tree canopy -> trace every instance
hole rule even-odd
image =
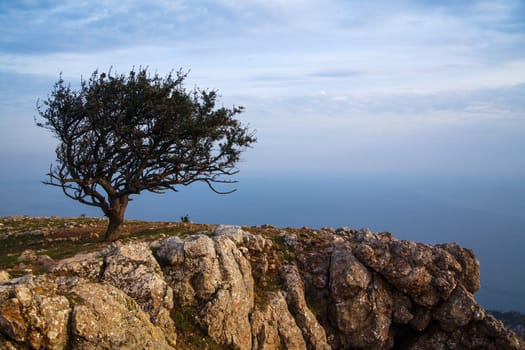
[[[65,195],[84,204],[99,207],[110,220],[105,236],[106,241],[117,239],[130,196],[146,191],[161,193],[197,182],[204,182],[215,192],[224,193],[215,186],[220,183],[235,183],[230,177],[238,172],[236,165],[242,152],[257,141],[253,132],[235,117],[243,111],[243,107],[215,108],[218,96],[216,90],[186,89],[183,82],[188,75],[179,71],[162,77],[157,74],[150,75],[146,68],[132,69],[128,75],[94,72],[88,80],[81,80],[80,89],[74,89],[60,77],[47,99],[37,103],[37,110],[43,121],[37,121],[37,125],[50,130],[59,141],[56,151],[56,163],[51,166],[46,184],[61,187]]]

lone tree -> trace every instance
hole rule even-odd
[[[165,77],[151,76],[146,68],[132,69],[128,75],[94,72],[88,80],[82,80],[79,90],[73,89],[60,77],[50,95],[43,103],[37,102],[37,110],[43,121],[36,124],[51,131],[60,142],[56,150],[56,164],[50,166],[49,179],[45,184],[61,187],[65,195],[84,204],[99,207],[110,220],[104,238],[108,242],[119,238],[119,232],[130,197],[145,191],[160,193],[197,182],[205,182],[215,193],[226,194],[235,191],[221,192],[215,186],[219,183],[236,183],[226,177],[238,173],[235,164],[239,161],[241,152],[257,141],[253,133],[234,117],[243,111],[243,107],[215,108],[217,93],[213,90],[194,89],[189,91],[184,88],[183,83],[187,75],[181,72],[171,73]]]

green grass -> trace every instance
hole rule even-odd
[[[100,242],[94,240],[91,242],[82,242],[82,244],[68,244],[54,245],[50,247],[41,249],[38,254],[44,254],[50,256],[53,260],[58,260],[71,257],[77,254],[89,252],[95,250],[100,247]]]
[[[17,262],[18,254],[4,254],[0,253],[0,267],[5,268],[9,268],[15,266]]]
[[[273,243],[273,247],[276,252],[288,263],[290,263],[294,261],[296,256],[296,252],[294,247],[292,247],[288,246],[285,242],[285,238],[280,236],[276,237],[272,237],[271,239]]]

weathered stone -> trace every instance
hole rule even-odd
[[[432,320],[431,310],[421,306],[415,305],[412,312],[414,316],[409,322],[409,325],[414,329],[420,332],[424,331],[431,324]]]
[[[401,293],[395,288],[392,292],[393,300],[392,321],[396,323],[406,324],[414,318],[414,316],[411,311],[412,309],[412,303],[409,297]]]
[[[76,285],[70,292],[70,297],[76,300],[71,317],[71,348],[78,349],[174,349],[167,343],[165,335],[161,328],[157,327],[150,322],[150,318],[133,299],[115,287],[108,284],[93,283],[87,282]]]
[[[461,271],[458,273],[458,277],[465,288],[471,293],[475,293],[480,287],[480,262],[476,259],[473,251],[460,246],[455,243],[447,243],[445,244],[440,244],[436,246],[445,250],[451,254],[458,261],[461,266]]]
[[[331,349],[327,341],[326,335],[324,330],[312,312],[308,307],[306,303],[303,283],[297,267],[292,265],[287,265],[283,267],[282,272],[286,287],[286,300],[288,304],[288,308],[295,319],[297,325],[301,331],[304,338],[309,349],[327,350]]]
[[[165,264],[174,265],[184,262],[184,244],[182,240],[178,237],[171,237],[159,242],[155,242],[155,255],[159,260]]]
[[[441,328],[447,331],[452,331],[466,325],[472,321],[478,321],[485,318],[485,312],[475,301],[473,297],[465,288],[460,285],[455,290],[450,297],[435,308],[432,313],[433,318],[439,322]]]
[[[189,320],[215,342],[236,349],[447,349],[525,349],[524,343],[477,304],[472,293],[479,288],[479,263],[472,252],[455,244],[430,245],[398,240],[388,233],[374,234],[367,230],[310,230],[305,228],[298,231],[268,229],[268,239],[234,226],[218,226],[211,235],[203,233],[183,238],[172,237],[151,243],[115,242],[98,252],[81,255],[61,261],[47,274],[37,277],[31,275],[0,281],[0,349],[171,349],[175,344],[175,327],[171,316],[193,310]],[[20,264],[35,264],[40,256],[27,250],[20,259]],[[273,250],[271,239],[287,240],[294,254],[283,252],[283,244]],[[181,343],[179,347],[196,345]],[[180,337],[186,342],[192,337]]]
[[[260,350],[289,349],[306,349],[306,344],[302,336],[301,331],[289,311],[283,294],[280,290],[279,292],[273,292],[268,295],[268,302],[263,306],[254,311],[251,318],[251,325],[253,337],[253,345],[252,349]]]
[[[174,323],[170,316],[171,309],[173,308],[173,292],[164,279],[162,271],[159,265],[153,256],[149,246],[145,243],[136,243],[116,247],[105,256],[104,263],[104,270],[102,274],[102,280],[110,283],[121,290],[134,299],[141,305],[142,309],[149,314],[153,323],[158,326],[164,329],[171,344],[176,344],[176,333]]]
[[[37,255],[32,249],[27,249],[21,253],[17,260],[21,265],[21,266],[25,266],[25,264],[30,264],[41,268],[50,269],[55,266],[54,260],[47,255]]]
[[[241,244],[243,241],[243,237],[245,233],[240,226],[224,225],[218,225],[214,230],[212,234],[215,236],[225,236],[229,238],[234,242],[237,244]]]
[[[161,243],[156,253],[160,261],[165,262],[164,271],[166,277],[175,294],[175,301],[182,306],[191,306],[199,308],[197,315],[198,321],[212,339],[220,344],[230,344],[243,349],[251,349],[251,336],[249,320],[249,316],[253,308],[254,298],[254,283],[249,262],[243,255],[227,232],[223,230],[223,234],[219,234],[211,238],[204,235],[197,235],[181,240],[168,239]],[[245,241],[241,238],[237,237],[241,241]]]
[[[397,289],[410,296],[413,301],[422,306],[429,308],[435,305],[440,301],[448,298],[459,282],[462,269],[460,265],[450,253],[443,249],[424,244],[407,241],[398,241],[385,236],[378,236],[368,237],[354,249],[354,254],[362,263],[371,268],[382,276]]]
[[[392,316],[392,306],[393,302],[391,294],[382,278],[370,271],[355,258],[351,248],[348,244],[335,242],[331,258],[330,273],[330,288],[334,311],[332,318],[339,332],[340,342],[344,348],[369,348],[388,349],[393,340],[390,334],[390,327]]]
[[[35,258],[37,257],[35,252],[34,251],[30,249],[27,249],[23,251],[17,259],[17,261],[23,263],[32,262],[37,259]]]
[[[214,230],[211,235],[218,236],[225,236],[231,239],[237,246],[241,245],[253,251],[261,252],[272,245],[271,241],[266,239],[259,235],[254,235],[250,233],[243,230],[240,226],[224,225],[218,225]]]
[[[0,270],[0,282],[4,282],[10,280],[10,276],[8,272],[4,270]]]
[[[241,349],[250,349],[252,341],[251,336],[249,318],[254,306],[254,283],[249,262],[236,247],[232,240],[224,236],[214,238],[220,269],[221,282],[215,295],[209,299],[200,313],[200,321],[205,327],[210,337],[220,344],[231,344]]]
[[[210,299],[216,292],[222,282],[222,277],[217,254],[215,250],[215,245],[212,239],[204,235],[197,235],[186,238],[184,241],[178,238],[169,238],[160,243],[160,247],[155,253],[157,257],[164,265],[163,269],[167,282],[173,290],[176,302],[182,306],[189,306],[203,303]]]
[[[32,278],[20,279],[12,284],[0,285],[0,332],[15,342],[24,343],[35,349],[65,349],[67,345],[67,328],[70,311],[70,305],[66,296],[56,295],[54,282],[43,278]]]
[[[100,252],[92,252],[94,253],[79,254],[73,257],[61,260],[57,264],[52,270],[53,273],[63,276],[75,276],[85,278],[94,281],[99,281],[102,272],[102,268],[104,263],[103,256]]]
[[[433,327],[411,339],[402,345],[402,349],[413,350],[426,350],[441,349],[445,350],[468,349],[509,350],[521,350],[525,349],[525,343],[515,334],[504,328],[503,324],[491,315],[487,315],[485,319],[478,321],[471,322],[464,326],[457,328],[452,331],[448,331],[444,330],[440,327]]]

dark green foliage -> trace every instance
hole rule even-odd
[[[67,196],[84,204],[100,207],[109,220],[105,240],[118,239],[117,231],[124,218],[130,195],[136,195],[144,191],[160,193],[197,182],[205,182],[216,193],[229,193],[233,191],[221,192],[215,187],[217,183],[235,183],[227,177],[238,173],[236,166],[242,152],[256,141],[254,134],[234,117],[243,111],[243,107],[215,108],[217,93],[213,90],[186,90],[183,85],[186,75],[180,72],[163,77],[149,75],[146,68],[141,68],[137,71],[133,70],[127,75],[94,72],[88,80],[82,80],[80,89],[74,90],[60,78],[47,100],[38,104],[38,112],[44,121],[36,124],[51,131],[60,142],[56,150],[56,165],[51,167],[47,184],[60,187]]]

